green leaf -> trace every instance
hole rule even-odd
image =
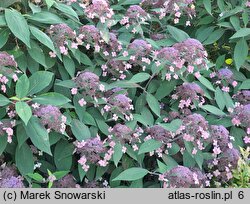
[[[120,185],[121,181],[112,181],[113,179],[119,175],[122,171],[123,170],[121,166],[116,168],[111,172],[111,174],[109,179],[110,187],[115,188],[113,187],[118,187]]]
[[[235,8],[228,11],[224,12],[224,14],[220,19],[219,17],[219,22],[221,20],[237,14],[240,13],[242,13],[242,7],[240,6],[236,6]]]
[[[200,82],[210,90],[212,91],[216,91],[215,90],[213,86],[209,80],[202,76],[201,75],[198,79]]]
[[[210,105],[205,105],[201,107],[202,109],[206,110],[211,113],[215,115],[222,116],[226,115],[223,111],[214,106]]]
[[[54,155],[54,161],[56,166],[58,170],[62,171],[66,171],[70,170],[70,169],[72,165],[72,157],[74,149],[74,148],[73,144],[66,141],[65,140],[61,140],[61,141],[57,143],[55,148]]]
[[[76,87],[76,84],[71,80],[63,80],[65,81],[60,81],[55,83],[55,85],[64,87],[68,88],[72,88]]]
[[[83,111],[85,112],[82,112],[82,118],[81,118],[83,123],[89,125],[96,126],[96,124],[95,120],[93,116],[87,112]],[[80,116],[79,117],[80,119]]]
[[[24,126],[26,132],[29,137],[34,145],[39,149],[49,154],[50,155],[52,155],[50,148],[49,137],[47,130],[42,126],[38,118],[32,116],[27,125],[28,126]]]
[[[239,17],[235,16],[231,16],[230,19],[230,21],[236,31],[241,29]]]
[[[36,102],[40,104],[47,105],[49,105],[60,106],[65,104],[71,101],[69,100],[71,99],[69,99],[63,95],[55,92],[48,92],[50,93],[46,93],[38,96],[32,99],[34,100],[31,101]]]
[[[54,7],[61,11],[62,12],[69,15],[74,17],[79,20],[77,13],[72,9],[72,7],[62,3],[56,2],[54,5]]]
[[[53,184],[53,182],[49,181],[48,186],[48,188],[52,188]]]
[[[100,112],[96,109],[91,108],[93,109],[88,109],[88,112],[95,118],[97,125],[99,129],[103,134],[108,135],[111,133],[108,131],[109,127],[105,122],[103,117]]]
[[[209,160],[213,159],[213,154],[208,152],[204,152],[202,153],[204,160]]]
[[[211,12],[212,10],[211,0],[203,0],[203,3],[206,10],[211,16],[212,14]]]
[[[21,13],[16,10],[5,9],[5,18],[8,26],[12,33],[19,39],[23,42],[29,47],[30,47],[30,33],[28,25],[26,20],[22,15]]]
[[[202,167],[204,159],[201,151],[199,150],[194,156],[194,158],[200,169],[202,170]]]
[[[167,130],[175,133],[180,127],[182,124],[182,120],[178,119],[173,120],[171,123],[164,123],[158,124],[161,126],[165,129]]]
[[[38,173],[33,173],[35,174],[29,173],[26,175],[28,176],[34,180],[39,182],[43,182],[44,180],[44,178]]]
[[[70,172],[68,171],[56,171],[58,172],[54,172],[53,174],[56,178],[58,180],[62,178],[68,174]]]
[[[24,144],[22,143],[26,143],[24,142],[29,138],[25,131],[24,127],[22,127],[24,126],[20,124],[19,126],[18,124],[16,131],[16,135],[18,143],[18,148],[19,148]]]
[[[47,35],[43,32],[37,28],[32,26],[29,26],[30,30],[32,34],[38,41],[46,46],[50,49],[55,52],[56,51],[53,43],[49,36]]]
[[[85,172],[80,164],[78,164],[78,172],[80,177],[80,181],[82,181],[86,174],[86,172]]]
[[[245,10],[242,14],[242,19],[244,23],[244,25],[246,28],[249,21],[249,16],[247,10]]]
[[[0,48],[2,48],[7,42],[9,37],[9,33],[8,29],[4,29],[0,30]]]
[[[248,79],[244,81],[243,82],[240,86],[239,89],[250,89],[250,79]]]
[[[141,0],[127,0],[123,1],[120,2],[123,2],[119,4],[121,5],[135,5],[141,3]]]
[[[165,173],[168,169],[168,166],[167,166],[162,162],[157,159],[157,164],[159,169],[158,169],[161,174]]]
[[[217,0],[217,4],[221,12],[224,11],[225,7],[225,5],[224,0]]]
[[[168,168],[168,170],[170,170],[175,167],[179,165],[178,164],[171,156],[163,154],[162,158],[164,162],[167,166]]]
[[[15,105],[15,109],[20,118],[22,119],[26,126],[28,123],[28,122],[30,119],[32,115],[32,111],[30,107],[27,103],[19,101],[19,103],[18,101]]]
[[[8,98],[1,94],[0,95],[0,108],[2,106],[6,106],[7,105],[11,102]]]
[[[65,68],[71,77],[73,78],[75,74],[75,64],[73,60],[74,59],[69,58],[68,56],[64,56],[63,59],[63,63]]]
[[[19,148],[16,148],[15,157],[16,165],[18,169],[21,173],[22,175],[26,175],[30,173],[33,173],[34,169],[34,161],[32,152],[29,146],[25,143]]]
[[[28,95],[32,95],[37,93],[43,90],[50,85],[51,82],[53,78],[54,74],[52,72],[42,71],[38,71],[31,75],[30,79],[29,77],[30,85],[30,89]]]
[[[133,167],[131,168],[126,170],[121,173],[115,178],[111,181],[116,181],[120,180],[131,181],[137,180],[142,178],[149,173],[148,170],[141,168],[137,167]]]
[[[232,99],[232,98],[229,93],[225,92],[223,92],[224,99],[227,109],[232,108],[234,107],[234,103]]]
[[[124,88],[135,88],[139,87],[136,83],[132,83],[124,80],[122,81],[118,81],[111,84],[109,84],[105,85],[105,89],[108,90],[110,90],[117,87]]]
[[[194,144],[193,143],[188,141],[184,141],[185,147],[188,153],[193,157],[192,153],[193,147],[194,149]]]
[[[93,64],[90,58],[85,54],[81,52],[80,61],[82,64],[89,66],[93,66]]]
[[[52,132],[49,133],[49,137],[50,143],[51,146],[55,144],[61,139],[65,136],[64,135],[60,133],[52,131]]]
[[[235,69],[231,69],[231,70],[233,73],[234,78],[235,80],[243,82],[247,80],[246,76],[241,72],[240,72]]]
[[[0,5],[0,7],[5,8],[6,8],[13,4],[17,2],[21,2],[21,0],[1,0]]]
[[[45,57],[45,56],[44,52],[35,41],[31,41],[31,47],[32,48],[28,49],[28,52],[31,58],[33,59],[44,67],[47,68]]]
[[[196,165],[196,161],[195,160],[189,152],[188,153],[186,149],[183,154],[183,165],[187,167],[194,167]]]
[[[244,38],[241,38],[237,43],[234,50],[234,60],[237,70],[241,69],[240,68],[244,63],[247,58],[248,54],[248,50],[249,48],[247,42]]]
[[[7,135],[5,134],[3,135],[1,135],[0,138],[0,154],[1,156],[4,151],[7,145]]]
[[[233,146],[239,150],[239,148],[244,146],[243,137],[247,136],[246,135],[246,133],[243,129],[239,128],[232,126],[234,127],[231,127],[230,131],[230,135],[234,137],[234,140],[232,140]]]
[[[33,15],[35,13],[37,13],[41,12],[41,7],[38,5],[36,5],[30,2],[28,2],[29,7],[32,11]]]
[[[108,28],[106,24],[105,22],[105,24],[99,23],[98,23],[97,27],[100,31],[102,37],[104,41],[104,42],[108,44],[110,39],[110,33]]]
[[[217,58],[216,63],[216,69],[218,69],[222,67],[225,61],[225,56],[227,55],[221,55]]]
[[[128,81],[132,83],[137,83],[145,81],[149,79],[150,77],[151,76],[147,73],[140,73],[136,74]]]
[[[153,126],[155,121],[154,122],[154,117],[150,110],[148,108],[144,107],[143,108],[141,111],[141,115],[142,119],[146,121],[148,125]]]
[[[240,38],[245,37],[249,35],[250,35],[250,28],[242,28],[236,32],[230,39]]]
[[[160,100],[169,95],[174,89],[177,83],[178,82],[171,80],[173,81],[165,81],[161,82],[160,86],[157,90],[155,96],[158,100]]]
[[[223,94],[223,93],[219,87],[217,87],[216,90],[215,95],[215,99],[217,104],[222,111],[226,105],[225,100]]]
[[[142,154],[144,153],[151,152],[158,149],[162,146],[162,143],[159,141],[153,140],[155,139],[151,139],[146,141],[140,146],[140,148],[138,154]]]
[[[143,179],[137,179],[139,180],[132,181],[130,186],[128,187],[131,188],[143,188]]]
[[[57,3],[53,0],[45,0],[45,1],[47,5],[49,10],[53,5],[55,3]]]
[[[212,32],[209,36],[203,43],[203,45],[208,45],[212,44],[221,38],[225,32],[225,30],[221,28],[218,29]]]
[[[141,113],[145,105],[147,104],[146,99],[146,95],[147,94],[144,93],[140,94],[136,100],[135,105],[135,109],[136,113]]]
[[[151,44],[153,48],[158,49],[160,48],[157,43],[157,42],[151,39],[147,38],[145,38],[146,41]]]
[[[146,119],[148,118],[144,118],[142,115],[136,114],[132,115],[134,116],[134,119],[138,122],[139,122],[145,126],[149,126],[150,124],[149,125],[150,122]]]
[[[117,167],[117,166],[119,162],[122,157],[123,154],[122,149],[122,145],[119,143],[121,142],[117,143],[116,144],[114,148],[114,151],[113,158],[115,166]]]
[[[91,134],[88,127],[84,124],[78,120],[74,119],[73,118],[71,125],[71,129],[74,136],[80,141],[89,139],[91,136]]]
[[[160,105],[158,101],[152,94],[148,93],[147,92],[146,99],[146,100],[149,106],[154,113],[158,116],[160,116]]]
[[[206,25],[206,27],[202,27],[196,31],[196,39],[200,41],[200,42],[204,42],[213,32],[215,28],[214,26],[207,27]]]
[[[26,96],[27,96],[29,89],[30,83],[28,78],[25,74],[21,76],[18,80],[16,84],[16,93],[17,97],[21,99],[22,98]]]
[[[188,34],[181,30],[175,27],[169,25],[168,24],[167,29],[172,36],[177,42],[181,42],[189,38],[190,38]]]
[[[103,179],[102,178],[102,177],[107,171],[109,167],[110,166],[100,167],[102,166],[97,166],[96,171],[95,180]]]
[[[180,147],[177,143],[173,142],[172,145],[173,146],[169,149],[168,150],[169,155],[173,155],[177,154],[180,150]]]
[[[0,15],[0,26],[3,27],[1,26],[6,26],[7,24],[4,16],[2,15]]]
[[[53,13],[46,11],[41,11],[41,12],[34,14],[28,17],[28,19],[44,24],[56,24],[65,23],[60,17]]]

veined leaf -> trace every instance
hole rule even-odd
[[[91,137],[91,134],[88,127],[84,124],[78,120],[74,119],[71,124],[71,129],[73,133],[74,136],[80,141],[88,139]]]
[[[230,39],[241,38],[241,37],[245,37],[249,35],[250,35],[250,28],[242,28],[236,32]]]
[[[6,106],[7,105],[11,102],[8,98],[1,94],[0,95],[0,108],[2,106]]]
[[[32,34],[39,42],[43,44],[49,48],[53,51],[56,52],[54,45],[52,41],[49,36],[37,28],[32,26],[29,26],[30,30]]]
[[[168,25],[167,28],[169,32],[172,36],[177,42],[181,42],[189,38],[190,38],[188,34],[181,30],[175,27]]]
[[[19,39],[23,42],[29,47],[30,47],[30,33],[28,25],[26,20],[22,15],[22,14],[15,10],[7,9],[5,9],[5,18],[8,26],[13,34]]]
[[[211,12],[212,10],[211,0],[203,0],[203,3],[206,10],[211,16],[212,14]]]
[[[50,93],[43,94],[34,98],[33,99],[32,101],[37,103],[45,105],[49,105],[60,106],[65,104],[71,101],[69,100],[71,99],[69,99],[63,95],[55,92],[48,92]]]
[[[234,60],[237,70],[241,69],[240,68],[244,63],[247,58],[248,54],[248,50],[249,48],[247,42],[244,38],[241,38],[237,43],[234,50]]]
[[[140,146],[140,148],[138,154],[141,154],[149,152],[156,150],[162,146],[162,143],[158,141],[151,139],[146,141]]]
[[[160,116],[160,105],[158,101],[152,94],[148,93],[146,96],[146,100],[149,106],[154,113],[158,116]]]
[[[29,105],[25,102],[20,101],[16,103],[15,106],[16,111],[18,115],[23,121],[27,126],[28,122],[30,119],[32,115],[32,111]]]
[[[49,154],[50,155],[52,155],[50,148],[49,137],[47,130],[42,126],[38,118],[32,116],[27,125],[28,126],[24,126],[26,132],[29,137],[34,145],[39,149]]]
[[[51,82],[53,78],[54,74],[52,72],[44,71],[38,71],[31,75],[31,77],[29,79],[30,83],[30,87],[28,95],[32,95],[37,93],[41,91],[50,85]]]
[[[215,95],[215,99],[217,104],[222,111],[226,105],[225,100],[224,96],[223,98],[223,93],[219,87],[217,87],[216,90]]]
[[[201,75],[198,79],[200,82],[210,90],[212,91],[216,91],[215,90],[213,86],[209,80],[202,76]]]
[[[79,20],[77,13],[72,9],[73,8],[67,5],[62,3],[56,2],[54,5],[54,7],[61,11],[62,12],[69,15],[74,17]]]
[[[113,156],[114,164],[117,166],[119,162],[122,157],[123,154],[122,149],[122,145],[120,143],[116,143],[115,147],[114,148],[114,152]]]
[[[165,129],[167,130],[175,133],[180,127],[182,124],[182,120],[178,119],[173,120],[171,123],[166,123],[158,124],[161,126]]]
[[[211,113],[215,115],[221,116],[226,115],[223,111],[214,106],[210,105],[205,105],[201,107],[202,109],[206,110]]]
[[[29,146],[25,143],[19,148],[16,148],[15,156],[16,164],[18,168],[18,169],[24,176],[28,174],[29,173],[33,173],[34,169],[34,161],[32,152]]]
[[[131,181],[137,180],[142,178],[149,173],[148,170],[141,168],[137,167],[133,167],[131,168],[126,170],[121,173],[115,178],[111,181],[116,181],[120,180]]]
[[[239,89],[250,89],[250,79],[248,79],[244,81],[243,82],[240,86]]]
[[[135,74],[129,81],[129,82],[134,83],[138,83],[148,80],[150,77],[151,76],[147,73],[137,73],[139,74]]]
[[[28,78],[25,74],[21,76],[18,80],[16,84],[16,93],[17,97],[21,99],[22,98],[26,96],[27,96],[29,89],[30,83]]]

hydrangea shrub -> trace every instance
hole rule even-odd
[[[249,26],[250,2],[245,0],[216,1],[206,0],[110,0],[2,0],[0,4],[0,175],[0,187],[6,188],[33,187],[83,188],[124,187],[138,188],[183,187],[189,188],[239,186],[244,171],[249,165],[247,161],[248,154],[241,155],[243,147],[249,153],[250,135],[250,67],[249,48],[250,30]],[[244,187],[249,186],[247,175],[244,179]]]

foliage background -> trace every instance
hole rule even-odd
[[[1,87],[0,102],[0,121],[1,187],[105,187],[199,187],[236,186],[249,187],[249,154],[244,153],[238,165],[240,147],[247,148],[250,142],[250,109],[249,105],[250,71],[249,45],[250,33],[249,23],[250,3],[245,0],[189,0],[151,1],[131,0],[109,1],[67,0],[63,1],[45,0],[2,0],[0,4],[0,80]],[[160,57],[159,51],[166,47],[179,47],[181,56],[175,55],[171,49]],[[198,40],[188,44],[186,40],[191,38]],[[204,148],[198,148],[200,142]],[[181,65],[175,64],[178,60]]]

